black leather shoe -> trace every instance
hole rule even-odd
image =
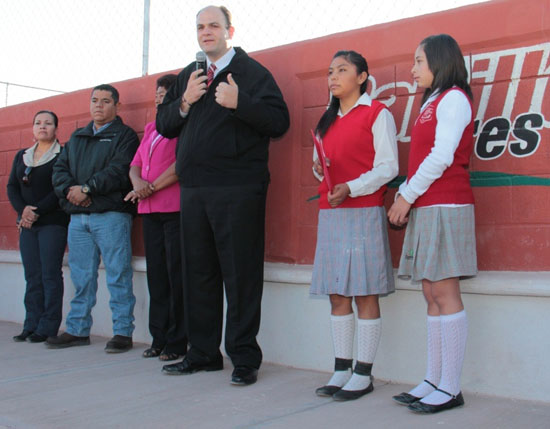
[[[165,374],[170,375],[186,375],[195,373],[201,371],[217,371],[223,369],[223,360],[217,360],[213,362],[190,362],[186,357],[180,362],[163,366],[161,371]]]
[[[44,336],[37,333],[33,333],[26,338],[26,341],[32,343],[38,343],[45,342],[47,338],[47,336]]]
[[[354,400],[359,398],[373,391],[373,383],[371,382],[367,388],[360,390],[347,390],[341,389],[332,396],[334,400],[339,401],[343,401]]]
[[[396,395],[392,397],[393,400],[401,405],[409,405],[421,399],[420,397],[417,397],[408,393],[404,392],[402,394]]]
[[[13,336],[13,340],[17,342],[24,342],[26,339],[28,337],[33,333],[30,331],[23,330],[19,335]]]
[[[75,346],[81,346],[90,344],[90,340],[89,336],[83,337],[73,335],[66,332],[58,336],[52,337],[48,337],[45,343],[48,348],[53,349],[65,348]]]
[[[450,400],[442,404],[436,405],[427,404],[420,401],[415,402],[409,405],[408,409],[414,412],[424,414],[431,414],[454,408],[460,406],[464,405],[464,401],[461,391],[456,396],[442,390],[438,389],[436,390],[446,394],[450,397]]]
[[[325,385],[315,390],[316,395],[322,397],[331,397],[336,393],[341,390],[341,387],[332,385]]]
[[[132,337],[129,336],[115,335],[107,343],[105,349],[104,349],[106,353],[120,353],[128,351],[133,347]]]
[[[231,381],[232,385],[242,386],[254,384],[257,380],[258,371],[256,368],[244,366],[236,366],[233,371]]]

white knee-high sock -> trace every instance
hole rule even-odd
[[[427,315],[427,366],[425,379],[436,386],[439,384],[441,376],[442,357],[441,354],[441,325],[440,316],[433,316]],[[422,398],[433,392],[435,388],[424,381],[408,392],[411,395]]]
[[[335,358],[340,359],[351,360],[353,356],[353,345],[355,325],[355,320],[354,313],[347,314],[349,315],[339,316],[331,315],[331,327]],[[342,387],[348,380],[351,374],[351,369],[347,369],[345,370],[336,370],[327,385]]]
[[[467,321],[466,312],[463,310],[457,313],[441,316],[442,358],[442,364],[441,379],[438,385],[438,389],[445,391],[453,395],[457,395],[460,391],[460,379],[463,363],[466,345],[467,333]],[[450,400],[449,396],[439,391],[435,391],[421,400],[422,402],[435,405],[441,404]]]
[[[358,319],[357,362],[363,364],[367,364],[371,366],[375,358],[380,338],[381,330],[381,318],[376,319]],[[351,378],[344,387],[344,390],[362,390],[368,387],[371,384],[370,369],[369,367],[369,374],[359,374],[355,371]]]

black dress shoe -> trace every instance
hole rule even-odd
[[[33,333],[26,338],[26,341],[32,343],[38,343],[45,342],[47,338],[47,336],[44,336],[37,333]]]
[[[162,373],[169,375],[186,375],[195,373],[201,371],[217,371],[223,369],[223,360],[218,360],[211,362],[190,362],[186,357],[182,361],[174,364],[164,365],[162,369]]]
[[[408,393],[404,392],[402,394],[396,395],[392,397],[393,400],[401,405],[409,405],[421,399],[420,397],[417,397]]]
[[[436,390],[446,394],[450,397],[450,400],[442,404],[436,405],[427,404],[420,401],[415,402],[409,405],[408,409],[414,412],[424,414],[431,414],[454,408],[460,406],[464,405],[464,401],[461,391],[456,396],[442,390],[436,388]]]
[[[234,385],[242,386],[254,384],[257,380],[258,371],[256,368],[244,366],[236,366],[233,371],[231,380],[231,384]]]
[[[337,392],[341,390],[341,387],[332,385],[325,385],[315,390],[316,395],[322,397],[331,397]]]
[[[340,389],[332,396],[334,400],[339,401],[343,401],[354,400],[359,398],[373,391],[373,385],[372,380],[367,388],[360,390],[350,390]]]
[[[13,336],[13,340],[17,342],[23,342],[25,341],[27,337],[29,337],[32,333],[31,331],[23,330],[19,335]]]

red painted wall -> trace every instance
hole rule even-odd
[[[271,70],[283,91],[291,113],[291,128],[284,137],[272,143],[270,164],[272,180],[268,201],[266,260],[303,264],[312,263],[315,244],[318,204],[305,200],[317,193],[317,183],[311,173],[312,145],[308,130],[314,127],[328,100],[326,72],[333,53],[341,49],[355,49],[367,58],[372,77],[368,93],[387,103],[395,118],[399,135],[401,175],[406,175],[410,129],[418,111],[420,96],[410,77],[413,54],[418,42],[428,35],[444,32],[451,34],[460,44],[470,70],[475,99],[474,108],[478,122],[476,137],[476,152],[472,157],[471,168],[475,178],[476,216],[479,268],[485,270],[550,271],[550,94],[550,0],[505,0],[486,3],[352,31],[254,53],[254,57]],[[5,187],[14,154],[20,148],[30,146],[32,138],[30,122],[35,111],[46,108],[56,111],[60,118],[60,141],[66,141],[73,130],[89,122],[88,101],[90,93],[90,89],[11,107],[0,109],[0,249],[17,249],[17,232],[14,226],[15,215],[7,200]],[[123,105],[120,114],[126,122],[141,134],[145,123],[154,118],[153,97],[155,76],[116,83]],[[394,262],[398,261],[404,231],[391,230],[390,235]],[[138,222],[134,230],[134,252],[141,255],[143,251]],[[499,172],[507,175],[492,181],[478,177],[481,172]],[[529,177],[512,177],[508,175],[535,176],[548,179],[535,186]],[[387,205],[393,200],[394,189],[387,194]]]

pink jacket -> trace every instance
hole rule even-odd
[[[132,166],[137,166],[141,167],[141,178],[151,183],[167,169],[176,160],[175,151],[178,138],[168,139],[162,136],[156,131],[155,121],[149,123],[145,126],[144,135],[139,147],[131,163]],[[162,212],[178,212],[180,209],[180,196],[179,183],[177,182],[168,187],[154,193],[149,197],[139,202],[138,207],[138,213],[142,214]]]

